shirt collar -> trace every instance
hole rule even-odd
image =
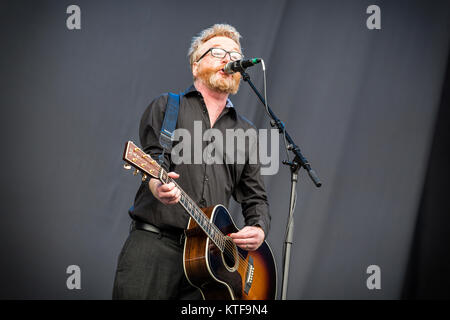
[[[227,100],[226,107],[229,108],[234,108],[234,106],[232,102],[228,97]]]

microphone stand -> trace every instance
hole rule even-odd
[[[316,187],[320,187],[322,184],[320,180],[308,161],[306,159],[301,153],[299,147],[294,142],[290,135],[286,132],[284,123],[276,116],[267,104],[265,100],[251,81],[250,77],[243,68],[240,71],[244,81],[248,83],[259,99],[266,108],[271,119],[270,123],[272,127],[277,127],[280,134],[283,134],[288,143],[287,150],[291,151],[294,155],[293,161],[283,161],[283,164],[289,166],[291,171],[291,188],[289,212],[288,220],[286,228],[286,236],[284,244],[284,254],[282,290],[281,300],[286,300],[287,292],[287,287],[289,272],[289,268],[291,248],[293,242],[294,224],[294,219],[293,215],[296,202],[296,189],[298,178],[298,172],[300,168],[304,168],[315,185]]]

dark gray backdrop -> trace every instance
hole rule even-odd
[[[0,228],[1,242],[0,297],[26,299],[110,299],[117,256],[127,235],[129,220],[127,211],[140,181],[121,168],[121,157],[125,140],[138,141],[138,125],[141,114],[150,101],[162,92],[182,90],[192,82],[186,54],[193,35],[215,23],[225,22],[234,25],[244,36],[242,43],[245,55],[263,57],[267,66],[269,102],[325,183],[321,189],[315,189],[303,171],[300,177],[288,299],[400,299],[411,244],[447,59],[450,15],[448,1],[385,1],[357,0],[335,1],[78,1],[2,1],[0,7],[2,142],[1,191],[2,215]],[[281,272],[282,245],[289,201],[289,170],[281,166],[278,175],[265,177],[273,216],[269,239]],[[247,85],[243,83],[240,91],[232,100],[239,111],[261,128],[269,128],[263,110]],[[72,3],[81,7],[81,30],[67,30],[66,9]],[[368,30],[366,7],[375,3],[381,7],[381,30]],[[73,263],[81,268],[81,290],[68,290],[66,268]],[[374,264],[381,267],[381,290],[368,290],[366,268]],[[258,88],[262,87],[261,70],[255,67],[250,73]],[[242,225],[238,204],[230,207],[238,224]],[[280,159],[286,154],[280,147]]]

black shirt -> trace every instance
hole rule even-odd
[[[169,153],[164,155],[164,165],[166,172],[174,171],[181,176],[176,180],[179,186],[201,207],[206,207],[221,204],[228,208],[231,196],[241,204],[246,225],[253,226],[258,225],[263,229],[266,237],[270,226],[270,218],[268,202],[263,180],[260,174],[260,164],[249,161],[250,145],[245,151],[245,163],[238,161],[208,164],[201,158],[201,165],[193,161],[189,164],[174,164]],[[180,204],[166,205],[157,200],[150,191],[148,181],[142,183],[136,194],[134,206],[129,211],[132,218],[155,225],[161,229],[176,232],[187,228],[189,216]],[[201,93],[193,85],[182,94],[176,129],[183,128],[188,130],[191,134],[190,149],[192,154],[201,147],[202,152],[206,148],[209,142],[194,134],[194,121],[198,121],[197,126],[201,123],[202,133],[211,127],[208,112]],[[164,94],[152,101],[145,111],[141,120],[139,132],[141,145],[144,152],[150,155],[156,160],[162,152],[162,148],[159,143],[159,137],[168,98],[168,94]],[[212,127],[219,130],[225,138],[227,129],[256,129],[253,124],[238,114],[236,110],[229,102]],[[178,144],[175,140],[173,148]]]

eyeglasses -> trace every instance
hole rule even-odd
[[[209,49],[195,62],[201,61],[200,60],[210,52],[212,56],[221,59],[223,59],[226,55],[228,53],[230,57],[230,60],[233,61],[241,60],[243,57],[244,56],[240,53],[235,51],[227,51],[221,48],[218,48],[214,47]]]

